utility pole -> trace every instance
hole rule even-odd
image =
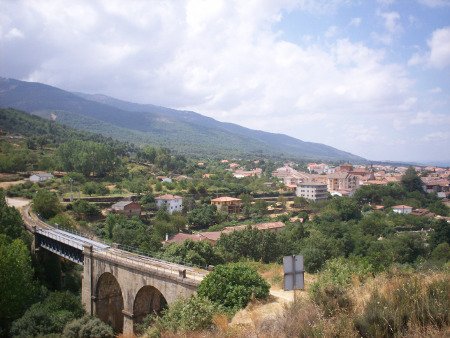
[[[73,199],[73,188],[72,190],[73,179],[71,178],[69,178],[70,186],[70,200],[72,203]]]

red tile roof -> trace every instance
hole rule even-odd
[[[182,199],[182,197],[180,196],[169,194],[164,194],[166,195],[162,195],[155,198],[156,199],[163,200],[167,200]]]

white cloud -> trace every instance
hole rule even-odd
[[[3,14],[11,21],[0,20],[3,32],[8,32],[15,27],[23,33],[23,38],[11,42],[1,37],[4,49],[1,68],[7,70],[7,76],[43,82],[76,91],[103,93],[132,101],[193,110],[218,119],[270,131],[286,132],[293,136],[317,142],[327,142],[350,151],[369,149],[369,145],[379,146],[377,141],[385,132],[386,120],[393,119],[399,112],[406,113],[417,105],[419,100],[412,91],[413,82],[404,65],[388,62],[385,50],[371,48],[367,44],[346,39],[330,39],[325,42],[316,36],[311,36],[309,42],[298,44],[285,40],[274,28],[290,10],[302,10],[317,13],[326,13],[348,5],[349,1],[302,0],[296,1],[214,1],[160,2],[105,0],[100,2],[84,1],[46,1],[8,2]],[[386,32],[395,36],[402,32],[399,13],[394,12],[380,13]],[[325,132],[324,124],[340,126],[345,120],[350,134],[337,130],[339,138]],[[350,24],[356,27],[363,21],[359,18],[353,18]],[[364,141],[364,147],[356,148],[354,140]],[[337,28],[330,27],[329,37],[336,33]],[[373,126],[362,120],[375,120]],[[300,39],[308,40],[303,34]],[[374,119],[380,115],[380,122]]]
[[[397,12],[394,11],[390,12],[378,12],[377,15],[382,18],[385,32],[372,32],[372,36],[374,40],[383,44],[388,45],[392,44],[395,38],[399,36],[403,32],[403,28],[401,24],[401,15]]]
[[[356,18],[352,18],[349,24],[350,26],[359,27],[362,22],[362,18],[358,17],[354,17]]]
[[[419,4],[420,3],[429,7],[433,8],[446,7],[450,7],[450,0],[419,0]]]
[[[434,31],[431,38],[428,42],[430,49],[428,60],[428,64],[433,67],[441,69],[449,65],[450,65],[450,27],[446,27]]]
[[[333,25],[328,28],[324,35],[327,38],[332,38],[339,34],[339,29],[338,27]]]
[[[416,53],[412,55],[408,62],[408,65],[412,66],[424,64],[425,65],[432,68],[441,69],[445,68],[450,65],[450,26],[434,30],[430,38],[427,42],[429,49],[426,53]]]
[[[439,142],[446,141],[450,139],[450,132],[436,131],[438,132],[433,132],[426,135],[422,138],[423,141],[430,142]]]
[[[450,127],[450,116],[444,114],[440,114],[429,112],[431,111],[428,111],[424,112],[419,112],[415,114],[415,115],[410,121],[411,124],[420,125],[448,125],[449,129]]]
[[[346,124],[343,129],[346,133],[352,140],[357,142],[372,143],[378,140],[379,141],[382,137],[379,132],[377,126],[372,126],[368,127],[364,125],[358,124]]]
[[[14,27],[5,34],[4,38],[7,40],[20,39],[24,38],[24,34],[18,29]]]
[[[430,88],[429,92],[434,94],[438,94],[442,92],[442,88],[438,87],[435,87],[431,89]]]

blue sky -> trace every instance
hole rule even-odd
[[[217,119],[267,131],[285,133],[303,140],[324,143],[375,160],[433,161],[450,159],[450,0],[347,0],[151,1],[89,0],[71,1],[30,0],[26,1],[0,1],[0,75],[24,80],[42,82],[68,90],[105,94],[131,101],[192,110]]]

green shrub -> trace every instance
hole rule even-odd
[[[63,330],[66,324],[76,318],[81,317],[84,312],[80,299],[76,296],[69,292],[52,292],[44,301],[33,304],[25,313],[22,317],[12,323],[11,334],[18,337],[29,337],[53,333],[61,333]]]
[[[55,193],[49,191],[44,189],[40,189],[42,190],[38,190],[33,200],[33,209],[43,217],[49,219],[56,215],[60,212],[62,208],[59,202],[58,198]]]
[[[219,265],[212,272],[205,277],[199,286],[198,291],[199,296],[205,297],[233,311],[244,308],[253,297],[257,299],[266,299],[269,294],[270,285],[258,274],[256,270],[243,263],[233,263],[235,264]]]
[[[63,336],[69,338],[87,338],[91,337],[102,338],[111,338],[115,337],[114,333],[112,328],[103,322],[99,319],[91,316],[85,316],[81,318],[72,321],[66,325],[63,332]]]
[[[194,296],[187,299],[181,299],[172,304],[169,308],[163,310],[161,317],[155,317],[153,314],[149,316],[143,321],[149,323],[153,322],[153,325],[147,329],[147,333],[156,331],[160,332],[167,331],[175,333],[187,332],[192,331],[207,330],[213,328],[213,317],[218,314],[223,313],[223,309],[219,306],[206,298]]]
[[[76,227],[76,223],[74,219],[69,215],[64,213],[60,213],[50,219],[50,223],[54,224],[58,224],[57,225],[67,229],[75,229]]]

